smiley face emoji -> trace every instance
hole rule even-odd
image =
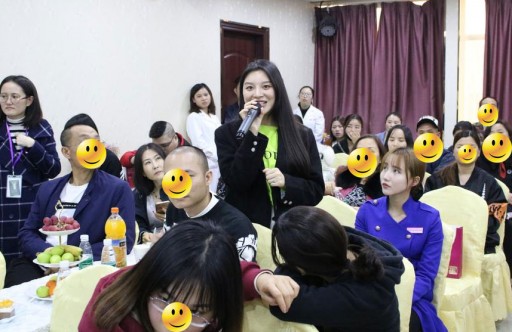
[[[368,148],[358,148],[351,152],[348,158],[347,163],[348,168],[352,175],[360,178],[364,178],[371,175],[375,172],[378,163],[377,158],[373,152]]]
[[[437,161],[441,157],[443,150],[443,143],[440,138],[436,135],[431,133],[426,133],[421,135],[415,140],[414,145],[414,152],[417,158],[421,161],[425,163],[431,163]]]
[[[460,162],[465,164],[469,164],[475,161],[476,159],[477,153],[477,149],[470,145],[471,144],[467,144],[462,146],[461,146],[458,151],[458,155]]]
[[[181,169],[177,168],[176,169],[172,169],[165,174],[162,180],[162,187],[165,193],[171,198],[177,199],[182,198],[189,194],[192,186],[192,181],[190,175],[186,172]]]
[[[104,162],[106,158],[106,149],[102,142],[97,139],[87,139],[80,143],[77,148],[76,155],[79,162],[82,167],[89,169],[95,169],[100,167]]]
[[[499,111],[497,107],[495,105],[491,104],[484,104],[479,108],[477,116],[480,123],[484,126],[491,126],[495,124],[498,119]]]
[[[169,331],[174,332],[178,332],[183,331],[187,329],[191,323],[192,319],[192,314],[188,306],[180,302],[173,302],[165,307],[162,313],[162,321],[164,325]]]
[[[494,163],[499,163],[503,162],[509,158],[511,154],[512,146],[509,138],[503,134],[499,133],[493,133],[488,136],[484,141],[482,145],[482,151],[486,159]]]

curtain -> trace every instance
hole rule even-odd
[[[315,70],[314,85],[316,90],[315,97],[315,105],[323,111],[326,121],[327,132],[329,132],[331,120],[335,115],[347,115],[353,113],[357,113],[365,119],[370,119],[372,67],[377,27],[376,22],[376,5],[357,5],[357,6],[330,7],[329,14],[337,19],[338,25],[337,34],[333,37],[323,37],[317,31],[315,55]],[[318,23],[326,11],[316,8],[315,13]]]
[[[375,53],[372,86],[372,114],[370,125],[371,132],[381,132],[384,128],[385,116],[390,112],[395,111],[402,115],[403,121],[414,133],[417,121],[422,115],[433,115],[439,120],[442,129],[444,96],[444,44],[445,0],[430,0],[420,7],[410,2],[382,3],[382,9]]]
[[[500,113],[499,114],[500,119],[510,122],[512,118],[509,113],[512,111],[512,0],[486,0],[486,21],[485,44],[484,73],[484,79],[483,96],[492,96],[498,101]]]
[[[316,104],[324,113],[328,127],[333,116],[354,113],[361,115],[365,122],[362,133],[376,133],[384,130],[384,119],[389,112],[396,111],[402,115],[404,123],[414,132],[418,118],[423,115],[434,115],[442,123],[444,96],[444,40],[445,0],[430,0],[420,7],[409,2],[383,3],[378,34],[376,23],[376,5],[366,5],[335,7],[330,9],[330,14],[336,17],[339,25],[337,33],[333,38],[323,37],[317,33],[315,56],[315,72]],[[317,8],[315,12],[318,23],[324,12]]]

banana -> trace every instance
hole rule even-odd
[[[78,247],[70,245],[61,245],[61,246],[65,251],[66,252],[70,253],[76,258],[77,258],[81,257],[82,253],[82,249]]]

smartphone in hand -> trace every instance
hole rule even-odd
[[[164,201],[156,203],[156,212],[161,214],[165,214],[168,206],[170,202],[171,201]]]

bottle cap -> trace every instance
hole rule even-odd
[[[112,240],[110,239],[104,239],[103,242],[104,246],[111,246],[112,244]]]
[[[70,262],[66,260],[61,261],[59,263],[59,267],[60,269],[65,268],[69,268],[70,264]]]
[[[83,242],[88,242],[89,240],[89,235],[87,234],[84,234],[80,235],[80,241]]]
[[[117,207],[112,207],[111,209],[111,213],[119,213],[119,208]]]

